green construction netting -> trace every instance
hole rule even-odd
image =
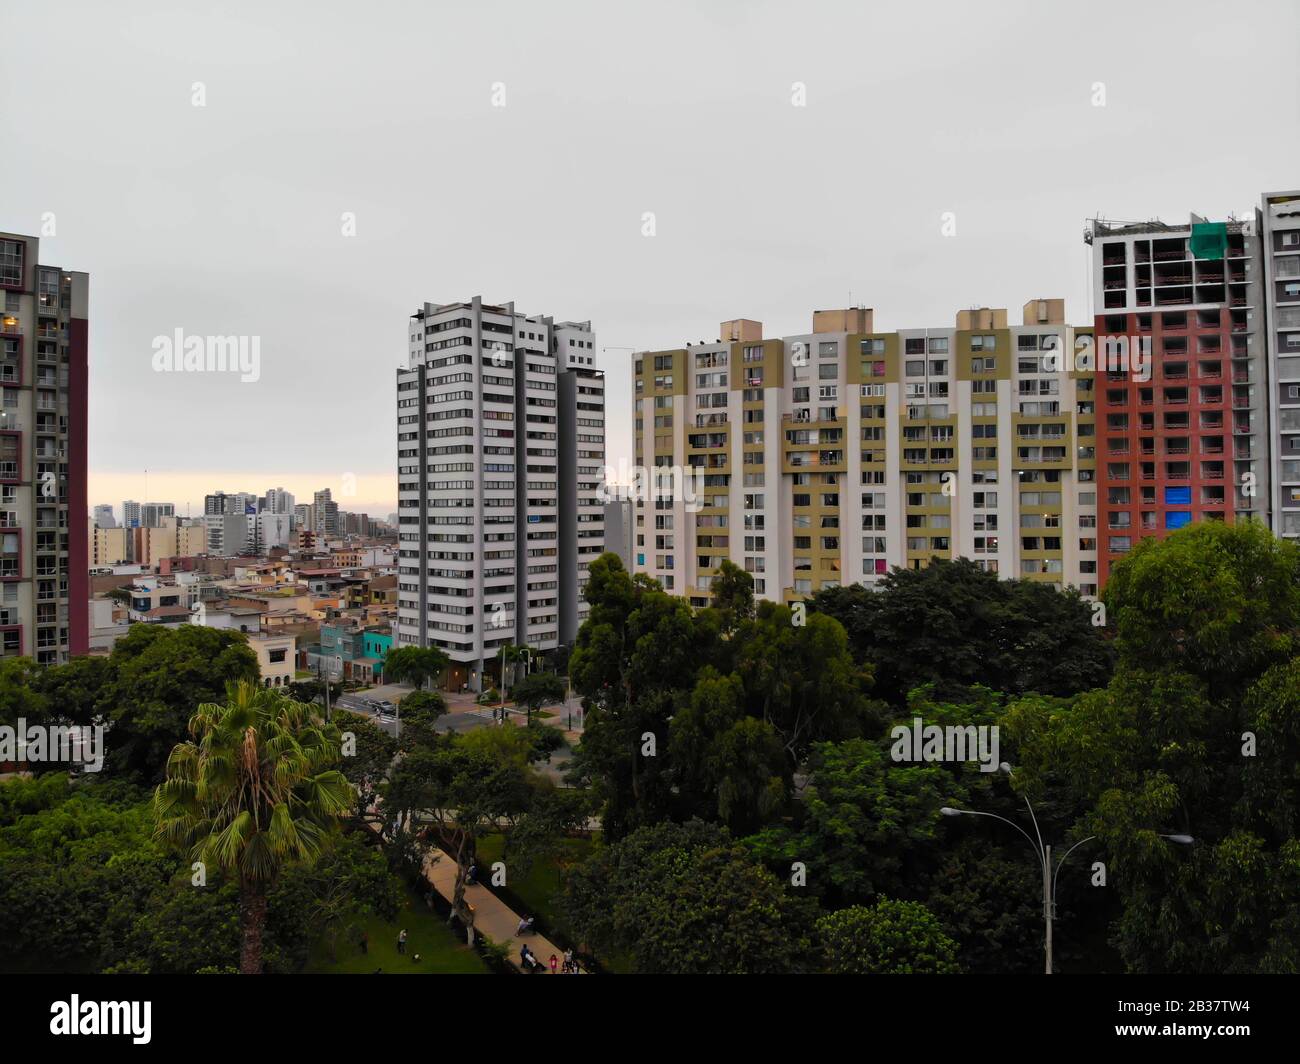
[[[1190,249],[1194,258],[1204,260],[1222,260],[1225,256],[1227,245],[1227,223],[1198,223],[1191,226]]]

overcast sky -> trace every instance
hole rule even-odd
[[[1085,218],[1185,220],[1189,210],[1218,218],[1255,207],[1260,192],[1300,187],[1300,4],[1286,2],[760,3],[592,3],[206,2],[5,4],[0,10],[0,230],[39,235],[51,211],[56,235],[41,239],[42,262],[91,273],[90,504],[152,499],[197,507],[208,490],[332,489],[344,508],[385,515],[395,508],[395,368],[405,357],[407,316],[423,301],[514,300],[519,310],[593,322],[610,393],[609,461],[630,456],[630,352],[716,338],[721,319],[756,317],[770,336],[808,331],[813,309],[866,303],[880,328],[948,325],[965,305],[1019,307],[1031,297],[1065,296],[1071,321],[1089,321]],[[173,333],[259,337],[260,378],[154,372],[153,340]],[[943,212],[955,212],[956,235],[941,234]],[[654,212],[655,236],[643,236],[643,213]],[[355,214],[355,236],[344,235],[344,211]]]

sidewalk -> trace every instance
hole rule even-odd
[[[516,969],[520,968],[519,959],[519,947],[525,942],[540,963],[547,966],[545,974],[549,974],[549,958],[553,953],[562,964],[564,951],[539,933],[531,932],[520,938],[515,934],[521,917],[489,890],[481,885],[467,885],[465,889],[465,901],[474,908],[474,926],[476,931],[494,943],[513,941],[508,960]],[[450,903],[453,898],[457,864],[450,855],[442,852],[441,856],[429,855],[424,868],[426,878],[436,891]]]

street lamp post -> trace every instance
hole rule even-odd
[[[998,814],[981,811],[942,807],[940,811],[943,816],[982,816],[998,820],[1011,826],[1024,837],[1040,862],[1043,888],[1042,900],[1045,929],[1045,974],[1053,974],[1053,925],[1055,913],[1057,880],[1061,868],[1072,852],[1084,843],[1094,840],[1097,836],[1091,835],[1073,844],[1052,868],[1052,848],[1050,844],[1044,844],[1031,803],[1026,796],[1025,801],[1034,829],[1034,837],[1030,836],[1020,825]],[[1195,841],[1191,835],[1158,833],[1160,837],[1181,845],[1189,845]],[[1009,776],[1012,771],[1011,766],[1004,762],[998,767]]]

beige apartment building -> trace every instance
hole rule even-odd
[[[95,527],[92,521],[88,536],[91,544],[91,566],[98,568],[125,564],[130,561],[131,547],[131,529],[121,527],[107,528]]]
[[[722,323],[718,341],[634,355],[634,447],[637,466],[679,476],[676,490],[643,492],[635,503],[633,569],[659,579],[667,589],[703,605],[723,559],[753,574],[757,597],[788,602],[843,583],[873,584],[893,566],[922,567],[933,557],[969,557],[988,570],[1097,594],[1093,329],[1067,326],[1061,299],[1034,299],[1024,305],[1020,324],[1010,324],[1003,309],[961,310],[951,326],[877,332],[870,308],[816,311],[808,334],[765,340],[760,322],[742,319]]]
[[[206,527],[202,524],[183,525],[175,516],[160,517],[158,526],[105,528],[97,527],[90,521],[91,566],[103,567],[132,563],[156,569],[164,558],[197,556],[207,552]]]

